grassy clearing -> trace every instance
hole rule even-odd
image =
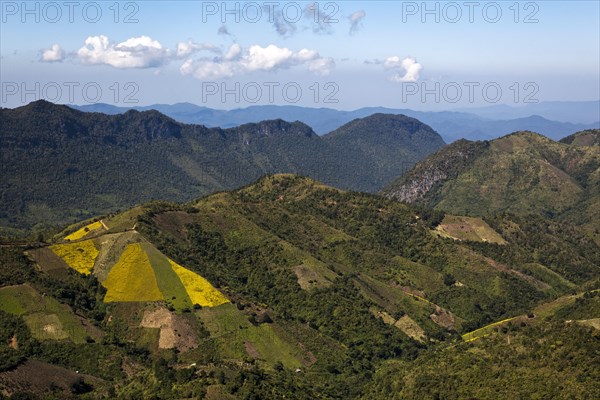
[[[457,240],[466,241],[487,242],[501,244],[506,244],[505,240],[484,221],[480,218],[461,216],[446,215],[441,224],[437,226],[434,232],[440,236],[451,238]]]
[[[81,228],[65,237],[64,240],[69,241],[74,241],[79,240],[83,238],[89,234],[99,230],[103,230],[103,226],[100,221],[96,221]]]
[[[408,336],[420,342],[424,342],[426,338],[426,335],[423,329],[411,318],[407,315],[404,315],[394,323],[394,326],[398,328]]]
[[[197,313],[210,333],[219,343],[219,351],[223,358],[237,359],[251,357],[266,362],[271,365],[279,361],[287,368],[294,369],[302,366],[301,357],[302,351],[278,335],[271,324],[262,324],[256,327],[250,323],[243,313],[238,310],[233,304],[226,304],[216,307],[200,309]]]
[[[542,304],[536,307],[532,312],[537,316],[543,318],[549,317],[555,314],[558,310],[562,308],[570,305],[574,303],[578,297],[582,297],[582,294],[578,294],[576,295],[568,295],[560,297],[554,300],[547,303]]]
[[[104,300],[106,302],[131,302],[158,301],[164,298],[158,286],[154,272],[149,260],[146,254],[139,243],[128,245],[118,261],[109,272],[107,278],[102,284],[108,289]]]
[[[575,321],[578,323],[583,325],[592,327],[595,329],[600,330],[600,318],[593,318],[595,319],[581,320]]]
[[[28,309],[34,308],[35,304],[30,304],[33,302],[33,298],[27,294],[28,290],[20,289],[22,286],[12,286],[0,289],[0,310],[16,315],[22,315],[26,313]]]
[[[192,304],[198,304],[204,307],[214,307],[230,302],[227,298],[211,285],[206,279],[195,273],[181,266],[169,259],[169,261],[173,270],[180,279],[188,295],[191,300]]]
[[[108,227],[110,232],[119,232],[128,230],[132,229],[135,225],[138,216],[144,212],[144,208],[142,206],[138,206],[124,212],[108,218],[103,221]]]
[[[548,284],[554,288],[561,290],[565,290],[570,289],[575,287],[576,285],[562,277],[562,276],[543,265],[536,263],[531,263],[527,264],[524,264],[520,266],[523,271],[529,275],[533,276],[535,278]]]
[[[94,266],[96,258],[99,253],[92,240],[87,240],[82,242],[63,244],[57,244],[50,247],[50,248],[56,255],[60,257],[72,268],[81,273],[86,275],[90,274]]]
[[[462,335],[462,339],[466,342],[470,342],[481,338],[489,335],[494,332],[494,329],[499,326],[507,323],[520,317],[514,317],[495,322],[473,331]]]
[[[439,272],[428,266],[414,262],[399,256],[392,258],[393,265],[388,272],[387,278],[391,279],[399,285],[412,287],[418,290],[422,290],[428,293],[433,293],[437,291],[444,290],[445,286],[443,282],[443,276]]]
[[[27,325],[30,329],[34,337],[41,339],[60,340],[69,338],[69,334],[63,328],[63,326],[60,320],[56,314],[35,313],[24,316],[24,319]]]
[[[87,335],[94,336],[93,332],[87,332],[78,317],[66,306],[61,304],[56,300],[49,296],[43,296],[36,290],[27,284],[5,287],[0,289],[0,310],[10,313],[23,316],[24,320],[34,337],[41,340],[52,339],[57,340],[66,339],[70,339],[76,343],[84,343]]]

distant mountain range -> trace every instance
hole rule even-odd
[[[37,101],[21,108],[0,110],[0,152],[3,162],[3,178],[0,184],[0,196],[3,206],[0,212],[0,226],[29,227],[42,223],[47,225],[58,224],[133,205],[153,199],[184,201],[217,191],[231,189],[246,185],[265,175],[281,172],[296,173],[313,177],[339,188],[370,192],[377,191],[429,154],[445,146],[444,141],[433,129],[415,119],[400,115],[375,114],[347,123],[328,135],[319,136],[308,126],[301,122],[287,122],[280,119],[247,124],[225,129],[180,123],[156,111],[131,111],[116,115],[83,112],[44,101]]]
[[[255,106],[231,110],[223,110],[213,109],[188,103],[179,103],[172,105],[162,104],[134,107],[121,107],[105,104],[93,104],[81,106],[70,105],[70,107],[87,112],[99,112],[107,114],[120,114],[132,109],[143,111],[154,109],[180,122],[225,128],[233,127],[248,123],[274,119],[282,119],[288,121],[300,121],[310,126],[317,134],[322,135],[332,131],[356,118],[363,118],[376,113],[400,114],[415,118],[428,125],[438,132],[448,144],[462,138],[472,140],[490,140],[513,132],[527,130],[541,133],[554,140],[558,140],[573,133],[587,129],[600,128],[600,117],[594,120],[593,106],[599,107],[599,102],[584,102],[580,103],[566,103],[565,108],[570,111],[561,112],[557,111],[563,103],[545,103],[519,108],[504,106],[495,106],[484,108],[468,109],[461,111],[424,112],[407,109],[395,109],[380,107],[370,107],[349,111],[342,111],[329,108],[311,108],[295,106],[277,106],[273,105]],[[574,115],[572,122],[568,119],[568,115]]]
[[[528,104],[521,106],[493,105],[485,107],[463,108],[456,109],[455,111],[470,113],[485,118],[502,120],[524,118],[533,115],[537,115],[554,121],[575,123],[590,124],[597,123],[600,119],[600,100],[594,101],[581,101],[567,102],[563,101],[543,102],[532,104]]]

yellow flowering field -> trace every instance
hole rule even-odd
[[[98,229],[103,228],[103,227],[100,221],[96,221],[98,222],[91,223],[68,235],[64,238],[65,240],[72,241],[78,240],[82,238],[88,234],[90,232]]]
[[[133,302],[158,301],[163,299],[163,295],[159,289],[154,271],[146,254],[143,250],[141,244],[137,243],[128,245],[116,264],[112,268],[103,284],[107,290],[104,301],[107,302]]]
[[[63,259],[70,267],[83,274],[88,275],[90,274],[94,266],[95,260],[99,253],[92,240],[86,240],[81,242],[75,243],[57,244],[49,247],[55,254]]]
[[[462,339],[466,342],[470,342],[486,336],[492,333],[495,327],[502,324],[506,323],[517,318],[517,317],[510,318],[495,322],[473,331],[462,335]]]
[[[230,302],[229,300],[215,288],[204,278],[197,274],[181,266],[169,259],[170,264],[175,272],[179,277],[185,288],[193,304],[198,304],[204,307],[213,307]]]

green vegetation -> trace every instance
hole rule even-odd
[[[0,246],[0,324],[2,328],[0,390],[8,387],[5,380],[24,373],[33,358],[65,369],[64,375],[80,370],[89,398],[232,398],[350,399],[397,398],[494,398],[498,395],[531,398],[596,398],[598,393],[597,355],[600,249],[582,228],[541,216],[502,213],[467,218],[407,205],[377,196],[338,190],[301,176],[286,174],[266,177],[240,190],[215,194],[183,205],[159,201],[103,218],[109,229],[90,239],[99,251],[92,274],[84,275],[72,270],[47,268],[43,250]],[[65,315],[76,317],[82,331],[70,337]],[[134,301],[107,302],[116,287]],[[60,385],[35,391],[40,398]],[[561,384],[541,385],[556,375]],[[440,225],[446,234],[431,234]],[[52,327],[36,333],[33,326]],[[37,269],[24,250],[42,267]]]
[[[409,173],[399,178],[381,192],[387,197],[442,210],[456,215],[485,216],[495,212],[508,212],[521,215],[540,215],[560,221],[581,226],[600,243],[600,206],[600,176],[598,172],[600,165],[600,147],[593,144],[598,136],[598,131],[585,131],[571,136],[558,143],[532,132],[520,132],[487,142],[458,141],[422,161]],[[584,146],[577,138],[588,144]]]
[[[413,163],[445,145],[440,136],[429,127],[412,118],[380,114],[351,122],[329,135],[320,138],[304,123],[273,120],[226,129],[179,123],[155,111],[131,111],[118,115],[80,112],[63,105],[56,105],[42,100],[14,109],[0,109],[2,141],[3,178],[0,182],[3,206],[0,212],[0,226],[6,234],[27,235],[34,226],[36,231],[76,222],[152,200],[187,201],[198,196],[245,185],[267,174],[286,172],[306,174],[338,187],[375,192]],[[71,238],[86,234],[85,229]]]
[[[564,138],[560,140],[561,143],[570,144],[580,146],[600,146],[600,130],[596,129],[592,129],[575,133]]]
[[[558,399],[581,398],[598,398],[600,394],[600,376],[597,366],[600,361],[597,343],[598,334],[590,328],[562,323],[538,325],[509,325],[500,329],[498,333],[487,338],[455,346],[442,351],[426,353],[412,363],[393,361],[387,363],[378,371],[363,397],[364,399],[383,398],[394,399],[433,398],[455,399],[474,398],[488,399],[497,398],[547,398]]]

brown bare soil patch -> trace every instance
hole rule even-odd
[[[27,251],[27,254],[32,257],[35,262],[40,266],[41,270],[45,272],[49,272],[57,270],[67,270],[70,268],[63,259],[58,256],[48,247],[41,247],[33,249]]]
[[[326,287],[332,284],[330,281],[326,279],[320,274],[308,265],[303,264],[293,267],[294,273],[296,274],[298,283],[302,289],[307,290],[316,287]]]
[[[453,315],[448,311],[440,307],[436,307],[435,311],[430,316],[433,322],[442,327],[448,329],[453,329],[455,322]]]
[[[253,344],[249,341],[244,341],[244,347],[246,351],[249,356],[255,359],[259,359],[260,358],[260,354]]]
[[[175,348],[182,352],[188,351],[198,346],[197,338],[193,329],[183,317],[175,314],[163,307],[153,310],[145,312],[139,327],[148,328],[156,328],[160,329],[159,340],[159,349],[168,349]]]

